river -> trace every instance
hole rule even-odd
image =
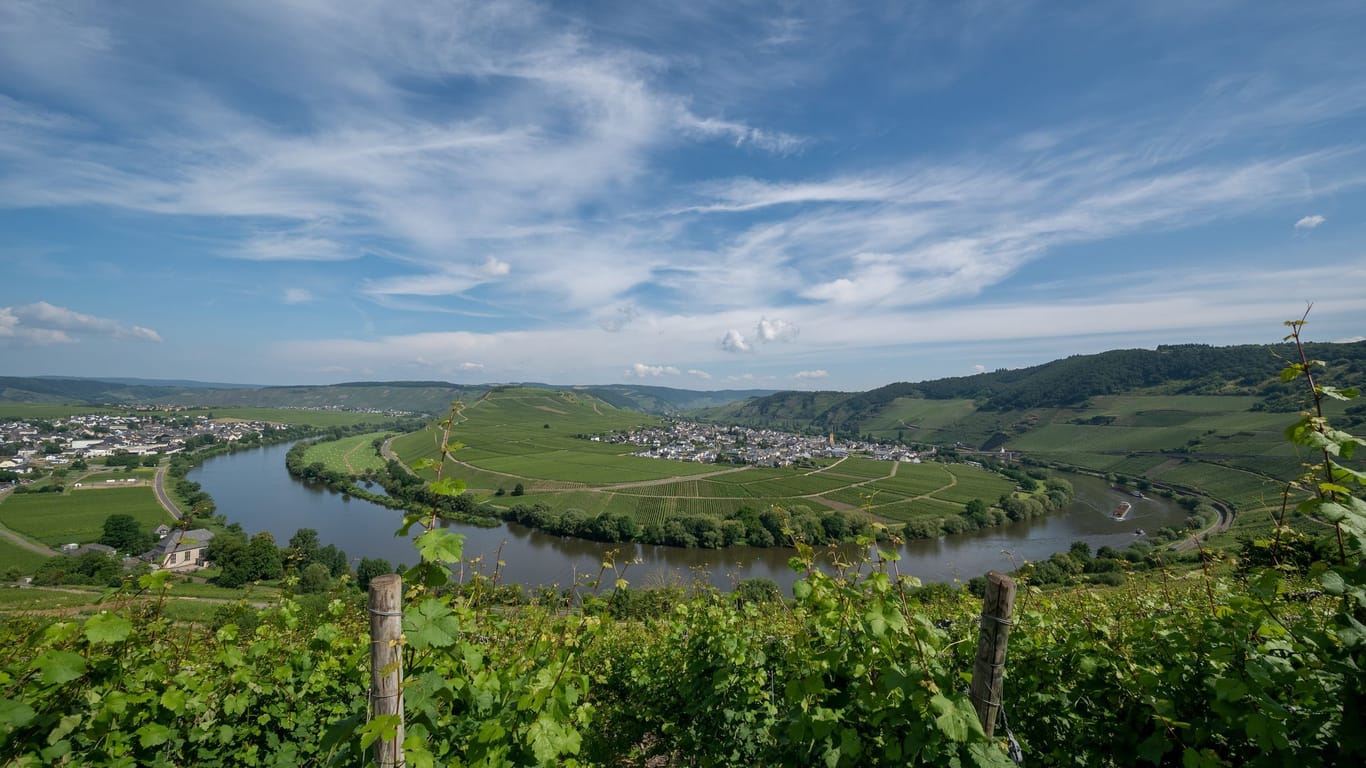
[[[467,567],[489,571],[497,558],[505,562],[501,581],[526,585],[568,585],[584,574],[597,574],[605,555],[614,549],[620,575],[636,586],[687,584],[700,580],[726,590],[739,580],[764,577],[789,589],[796,576],[787,564],[794,551],[785,549],[738,548],[712,550],[621,544],[612,545],[550,535],[510,523],[492,529],[451,523],[450,528],[466,536],[465,555],[483,560]],[[413,563],[417,558],[409,541],[394,535],[402,513],[296,480],[284,468],[288,443],[210,458],[189,473],[214,498],[219,512],[251,533],[268,530],[282,547],[299,527],[317,529],[322,544],[334,544],[352,557],[378,557],[394,563]],[[1008,570],[1024,560],[1040,560],[1067,549],[1074,540],[1086,541],[1093,549],[1106,545],[1121,549],[1135,540],[1134,531],[1180,524],[1188,514],[1176,504],[1163,498],[1137,499],[1111,489],[1102,479],[1068,474],[1075,491],[1074,502],[1063,512],[1039,519],[928,541],[913,541],[901,546],[900,572],[928,581],[965,581],[993,569]],[[1112,521],[1108,515],[1120,501],[1133,502],[1134,508],[1125,521]]]

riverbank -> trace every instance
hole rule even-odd
[[[529,586],[572,584],[585,573],[596,573],[604,561],[614,562],[613,579],[619,576],[635,586],[687,585],[698,581],[727,591],[745,579],[770,579],[786,590],[796,578],[789,565],[792,549],[741,547],[719,550],[631,544],[608,544],[548,534],[513,523],[500,523],[491,528],[447,522],[446,527],[465,536],[466,572],[492,573],[497,562],[505,563],[500,579]],[[393,535],[403,520],[400,512],[294,479],[283,466],[288,447],[279,444],[253,452],[241,452],[208,460],[189,476],[215,497],[225,518],[240,523],[249,534],[266,530],[284,542],[299,528],[316,528],[322,543],[335,545],[354,557],[384,558],[393,564],[417,559],[408,539]],[[1141,501],[1132,520],[1120,524],[1107,519],[1116,497],[1103,480],[1074,478],[1074,500],[1063,512],[954,536],[879,545],[881,549],[899,552],[901,572],[929,582],[965,582],[992,569],[1009,571],[1026,561],[1041,561],[1068,550],[1075,540],[1085,541],[1094,551],[1106,546],[1119,551],[1137,541],[1132,529],[1143,526],[1153,530],[1184,521],[1185,512],[1168,500]],[[855,545],[821,550],[848,561],[861,560],[866,551]]]

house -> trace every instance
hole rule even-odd
[[[165,538],[172,530],[167,524],[160,524],[154,529],[154,533],[159,540]]]
[[[205,529],[193,529],[186,531],[177,530],[170,533],[158,543],[154,549],[143,555],[143,559],[152,563],[155,568],[179,571],[196,570],[205,566],[204,550],[215,534]]]

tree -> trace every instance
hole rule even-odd
[[[277,579],[284,575],[283,565],[280,552],[270,532],[262,531],[252,536],[245,553],[251,575],[251,580]]]
[[[332,579],[327,566],[321,563],[312,563],[303,570],[298,585],[298,592],[306,594],[313,594],[326,592],[330,588]]]
[[[524,495],[525,491],[523,483],[518,482],[511,493],[512,496],[520,496]]]
[[[301,572],[309,565],[317,561],[320,548],[318,533],[315,529],[307,528],[301,528],[290,538],[288,557],[296,569]]]
[[[358,565],[356,572],[358,585],[362,591],[368,590],[369,582],[375,577],[393,572],[393,568],[387,560],[380,558],[362,558]]]
[[[128,514],[112,514],[105,519],[102,534],[99,543],[112,547],[117,551],[132,554],[139,554],[152,549],[153,541],[151,534],[141,529],[133,516]]]

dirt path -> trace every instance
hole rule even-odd
[[[45,546],[36,543],[0,525],[0,536],[16,545],[33,552],[39,554],[49,557],[55,556],[59,553]]]
[[[64,616],[77,614],[98,606],[107,610],[119,610],[133,603],[148,603],[160,598],[156,596],[146,595],[101,603],[102,593],[84,590],[56,587],[25,587],[26,591],[46,593],[55,593],[85,595],[91,598],[91,602],[80,605],[41,609],[15,609],[11,611],[0,611],[0,613],[9,612],[31,615],[45,615]],[[169,595],[165,599],[172,601],[200,602],[214,604],[226,604],[237,603],[242,598],[227,598]],[[246,603],[258,609],[266,608],[274,604],[270,601],[252,600]]]

